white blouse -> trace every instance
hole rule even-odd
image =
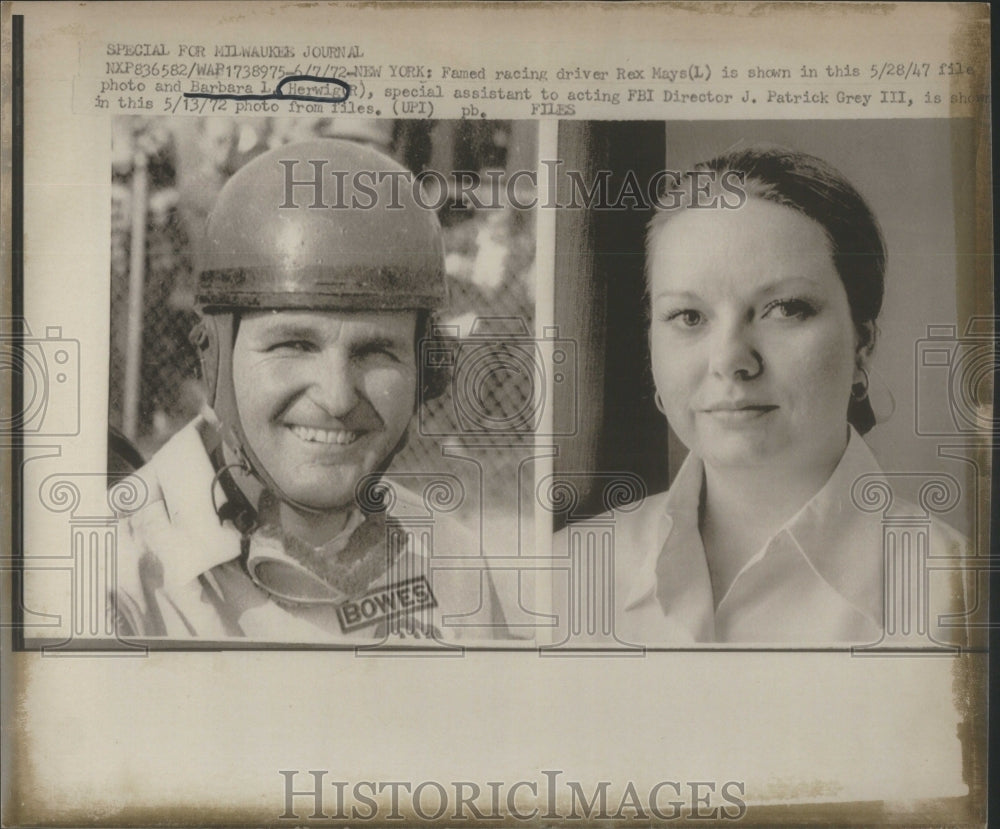
[[[964,596],[958,568],[922,568],[922,558],[899,558],[900,523],[879,511],[863,509],[851,499],[852,486],[861,478],[884,481],[879,465],[864,440],[853,429],[846,451],[828,482],[746,562],[716,607],[698,519],[704,469],[701,459],[689,454],[669,491],[648,497],[631,511],[620,510],[569,526],[556,541],[557,552],[573,542],[565,536],[613,525],[614,636],[623,642],[642,645],[707,643],[774,643],[782,646],[845,643],[874,645],[888,628],[897,643],[919,646],[962,641]],[[913,554],[958,558],[966,553],[967,542],[961,534],[906,502],[896,501],[893,515],[926,516],[926,520],[912,521]],[[927,579],[911,610],[886,606],[897,601],[906,571]],[[896,620],[903,618],[913,625],[903,632]]]

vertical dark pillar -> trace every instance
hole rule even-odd
[[[646,340],[647,321],[644,300],[644,236],[651,209],[635,202],[647,199],[646,186],[655,173],[663,168],[665,156],[665,130],[663,122],[562,122],[559,128],[559,159],[563,162],[558,180],[558,201],[566,204],[571,198],[569,173],[576,170],[587,188],[592,187],[602,171],[608,171],[606,201],[622,209],[559,209],[556,226],[555,312],[561,335],[577,341],[578,379],[576,386],[577,434],[557,441],[561,452],[555,463],[557,473],[602,473],[629,472],[641,476],[650,492],[667,487],[667,425],[655,407]],[[591,483],[582,486],[581,513],[603,512],[600,489]],[[555,406],[574,405],[569,389],[558,389]],[[616,203],[623,187],[642,196]]]

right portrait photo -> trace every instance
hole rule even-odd
[[[554,316],[561,336],[575,341],[579,361],[576,388],[556,388],[554,406],[572,410],[576,431],[559,439],[553,475],[539,499],[553,514],[553,556],[568,562],[553,583],[557,647],[605,650],[713,648],[952,650],[975,645],[985,614],[994,323],[990,296],[977,296],[973,286],[989,284],[976,257],[975,134],[970,123],[941,120],[839,121],[564,122],[560,125]]]

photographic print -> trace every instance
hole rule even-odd
[[[4,549],[0,556],[4,825],[17,826],[922,826],[987,824],[991,619],[995,340],[990,129],[990,18],[983,4],[719,3],[10,3],[3,4],[3,285],[0,327]]]

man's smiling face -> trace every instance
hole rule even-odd
[[[404,435],[415,409],[417,382],[415,347],[416,312],[265,311],[242,316],[233,350],[233,380],[239,415],[247,439],[262,464],[286,496],[315,510],[338,509],[353,503],[356,484],[364,476],[380,468]]]

